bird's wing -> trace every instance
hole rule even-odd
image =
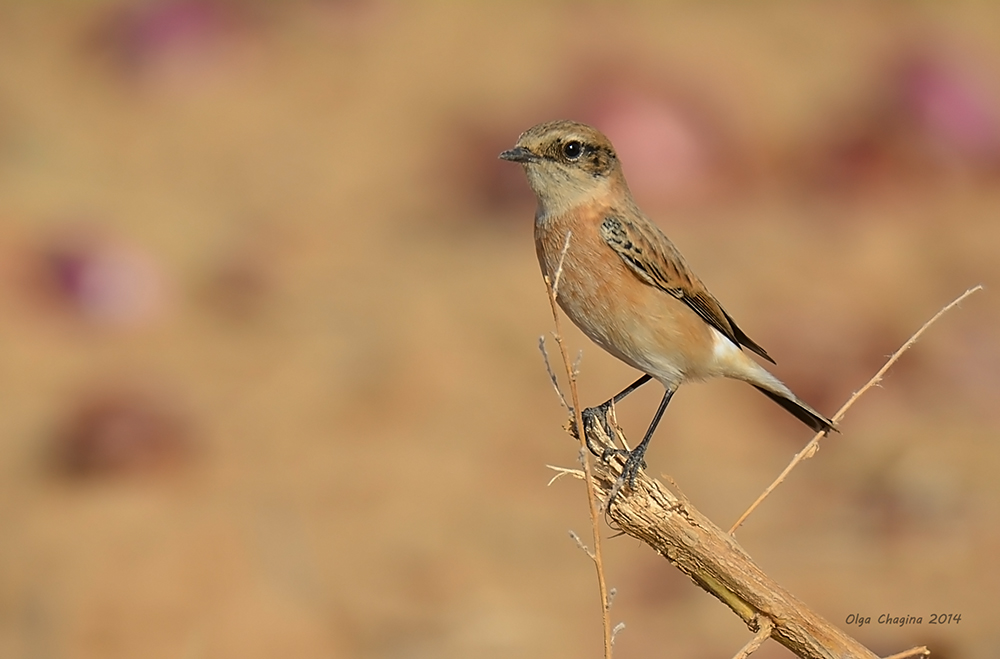
[[[648,222],[638,223],[617,214],[611,214],[604,219],[600,228],[600,236],[618,255],[640,280],[669,294],[685,303],[710,325],[739,346],[744,346],[774,364],[767,352],[744,333],[694,274],[690,271],[679,252],[664,234],[654,225]]]

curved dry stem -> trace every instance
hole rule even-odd
[[[774,625],[768,617],[758,614],[757,617],[758,630],[754,637],[735,655],[734,659],[745,659],[759,648],[771,635],[774,629]]]
[[[594,562],[597,574],[601,605],[605,659],[611,659],[614,634],[610,621],[610,599],[604,572],[602,546],[600,532],[600,515],[597,495],[595,489],[590,456],[586,443],[586,433],[577,432],[580,443],[580,456],[585,477],[594,548],[587,552]],[[558,288],[563,266],[563,262],[571,240],[571,232],[567,232],[557,268],[552,279],[546,274],[544,276],[555,327],[553,337],[559,347],[560,355],[566,371],[576,428],[580,429],[584,428],[576,379],[576,369],[570,358],[562,338],[560,318],[557,303]]]
[[[835,423],[839,422],[844,416],[849,408],[865,393],[880,382],[885,374],[895,363],[920,337],[924,332],[942,316],[972,294],[982,289],[982,284],[969,289],[949,304],[944,307],[925,323],[892,355],[878,372],[860,389],[852,395],[849,399],[832,418]],[[765,499],[785,480],[788,475],[800,462],[813,456],[818,449],[820,440],[828,434],[824,431],[816,434],[801,451],[796,454],[788,465],[731,527],[728,533],[733,534]]]
[[[931,653],[926,646],[918,646],[902,652],[885,657],[884,659],[908,659],[912,657],[921,658],[929,657]]]

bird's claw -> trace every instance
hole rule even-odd
[[[622,481],[627,483],[630,488],[634,486],[634,482],[640,470],[645,469],[647,465],[644,459],[643,453],[637,449],[627,452],[627,457],[624,464],[620,478]]]
[[[610,508],[621,491],[626,485],[630,488],[634,487],[634,482],[640,470],[646,468],[646,463],[643,457],[643,453],[637,449],[630,451],[623,449],[609,448],[605,450],[604,459],[607,460],[615,455],[622,455],[626,457],[620,476],[616,479],[615,483],[610,492],[604,508]]]
[[[586,443],[588,448],[592,454],[606,460],[609,451],[613,451],[618,450],[607,446],[601,446],[592,440],[590,434],[586,431],[590,428],[594,427],[594,424],[599,423],[610,441],[613,441],[614,434],[613,429],[607,418],[607,408],[606,404],[593,407],[584,409],[582,413]]]

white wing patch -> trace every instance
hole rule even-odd
[[[711,328],[714,341],[713,350],[713,356],[716,363],[720,364],[729,364],[733,363],[735,359],[739,359],[738,355],[742,354],[741,348],[730,339],[714,328]]]

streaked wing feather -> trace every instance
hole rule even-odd
[[[664,234],[654,225],[642,226],[618,215],[609,215],[602,221],[600,233],[603,239],[619,256],[640,280],[665,292],[684,302],[710,325],[739,346],[744,346],[774,364],[774,362],[764,349],[754,342],[743,332],[687,266],[679,252]]]

